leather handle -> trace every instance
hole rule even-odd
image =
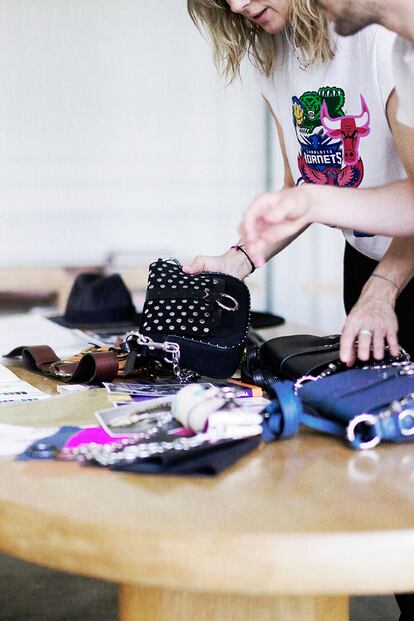
[[[4,357],[21,357],[23,366],[30,371],[38,371],[47,376],[57,379],[66,383],[72,382],[86,384],[112,380],[117,376],[119,368],[119,362],[116,353],[112,351],[106,352],[94,352],[83,354],[78,361],[65,361],[60,359],[51,347],[45,345],[35,346],[21,346],[14,349]]]

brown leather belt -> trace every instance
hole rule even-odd
[[[125,355],[121,361],[114,351],[107,350],[87,351],[66,360],[61,360],[50,346],[44,345],[19,346],[4,356],[10,358],[21,357],[23,366],[30,371],[38,371],[45,375],[62,381],[86,384],[112,380],[117,376],[121,366],[123,366]]]

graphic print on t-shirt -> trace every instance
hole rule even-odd
[[[293,117],[295,128],[301,151],[298,157],[298,165],[301,176],[296,184],[307,183],[345,187],[357,187],[361,184],[364,174],[364,165],[359,153],[359,144],[361,139],[370,133],[370,115],[365,99],[361,95],[361,111],[354,115],[344,115],[345,95],[343,89],[334,87],[325,87],[315,91],[309,91],[298,97],[293,97]]]
[[[323,87],[317,91],[307,91],[299,97],[293,97],[293,117],[296,134],[301,150],[298,156],[298,165],[301,177],[297,180],[297,185],[305,183],[357,188],[362,182],[364,175],[364,165],[359,153],[360,140],[370,134],[370,113],[365,100],[361,94],[361,110],[354,115],[345,115],[344,109],[345,101],[345,91],[338,87]],[[362,233],[354,232],[355,236],[367,236]]]

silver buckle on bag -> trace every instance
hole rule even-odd
[[[49,372],[54,378],[63,380],[68,379],[72,377],[72,373],[64,372],[66,371],[59,370],[58,366],[64,364],[68,364],[72,361],[60,360],[56,360],[58,361],[52,362],[49,366]]]
[[[364,424],[373,427],[377,424],[377,417],[373,415],[369,414],[361,414],[352,419],[347,427],[346,432],[346,437],[350,443],[354,443],[356,439],[356,429],[360,424]],[[371,449],[377,446],[380,442],[380,438],[377,434],[370,440],[365,442],[361,442],[359,448],[363,450],[366,449]]]
[[[157,342],[147,336],[143,335],[138,331],[129,331],[124,337],[123,342],[127,344],[129,340],[134,338],[139,345],[145,346],[152,350],[158,349],[170,354],[172,359],[177,358],[179,359],[180,351],[179,345],[176,343],[167,341],[161,342]],[[170,365],[174,362],[165,355],[164,361]]]

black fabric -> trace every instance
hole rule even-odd
[[[274,372],[265,366],[260,359],[260,346],[254,346],[248,347],[242,361],[241,372],[241,378],[243,382],[261,387],[266,392],[270,394],[272,390],[273,383],[279,379]]]
[[[118,327],[124,331],[139,326],[139,319],[132,301],[131,295],[119,274],[104,276],[94,273],[81,273],[75,280],[69,295],[67,305],[63,316],[53,316],[48,318],[55,322],[68,328],[79,328],[90,329],[114,327]]]
[[[135,463],[122,466],[112,466],[111,470],[141,473],[154,474],[186,475],[201,476],[215,476],[258,447],[261,441],[260,436],[221,444],[200,447],[183,453],[178,451],[138,461]]]
[[[142,459],[132,464],[112,466],[111,470],[153,474],[167,474],[205,476],[215,476],[258,447],[261,441],[261,436],[239,440],[223,441],[215,445],[208,444],[184,451],[169,451],[162,455],[158,455],[147,459]],[[40,439],[31,444],[17,459],[25,461],[32,460],[56,459],[66,443],[81,428],[72,426],[64,426],[51,436]],[[92,459],[88,464],[95,465]]]
[[[283,317],[266,312],[251,311],[250,323],[251,327],[255,329],[262,329],[282,325],[285,323],[285,319]]]
[[[344,300],[345,310],[348,315],[357,301],[365,284],[379,263],[367,257],[347,243],[345,244],[344,264]],[[414,278],[408,284],[399,296],[397,302],[395,310],[397,315],[399,328],[398,334],[400,343],[413,359],[414,357],[414,340],[413,317],[414,287]],[[414,618],[414,594],[410,593],[405,593],[395,596],[401,611],[400,621],[412,621]]]
[[[296,379],[305,375],[316,374],[325,369],[331,363],[337,362],[339,358],[339,347],[340,335],[333,335],[322,337],[311,335],[295,335],[275,338],[266,342],[260,349],[260,360],[262,364],[280,378]]]
[[[401,612],[400,621],[413,621],[414,617],[414,593],[406,593],[404,594],[396,594],[395,596],[396,600]]]
[[[379,263],[373,260],[354,249],[350,244],[346,243],[344,258],[344,304],[347,315],[356,303],[359,297],[363,287]],[[412,279],[401,293],[398,298],[396,305],[396,312],[399,324],[399,341],[401,346],[414,358],[414,330],[413,319],[414,297],[414,279]]]
[[[254,346],[259,347],[265,343],[266,341],[258,332],[250,327],[249,327],[247,335],[246,344],[247,348],[248,347]]]

